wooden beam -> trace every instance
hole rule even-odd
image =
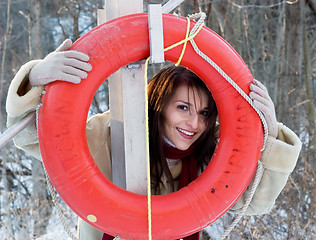
[[[143,66],[141,61],[136,63],[132,63],[113,74],[109,79],[109,92],[110,100],[111,122],[112,168],[113,182],[119,186],[130,191],[142,194],[147,194],[146,159],[146,147],[145,114],[145,88]],[[134,13],[139,13],[143,12],[143,0],[105,0],[105,10],[99,10],[99,23],[110,20],[114,18]]]
[[[184,0],[169,0],[168,2],[163,5],[162,10],[163,13],[169,13],[174,9],[180,5]]]
[[[149,28],[150,50],[150,63],[160,63],[164,62],[164,54],[163,33],[162,11],[162,9],[161,4],[150,4],[148,8],[148,22]]]

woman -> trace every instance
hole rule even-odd
[[[198,168],[202,171],[207,162],[211,157],[216,146],[215,129],[217,114],[216,106],[211,94],[202,80],[186,68],[173,66],[162,69],[158,72],[149,83],[148,88],[148,96],[150,133],[150,155],[152,170],[152,174],[154,181],[153,189],[156,194],[164,194],[178,189],[178,186],[174,186],[174,182],[170,169],[171,164],[182,164],[184,168],[192,171],[186,174],[189,178],[185,179],[185,171],[182,172],[180,179],[180,188],[196,178],[198,173]],[[162,182],[163,176],[166,177],[169,184],[166,190]],[[169,159],[181,159],[181,162]]]
[[[215,148],[217,110],[211,95],[202,81],[190,71],[182,67],[169,67],[158,72],[149,84],[149,106],[151,171],[153,182],[152,190],[156,194],[166,194],[181,188],[196,178],[206,165]],[[265,150],[262,154],[261,158],[264,168],[263,176],[246,214],[263,214],[270,210],[279,194],[285,185],[289,175],[294,169],[301,147],[301,143],[297,136],[289,129],[276,121],[274,107],[266,89],[260,82],[255,81],[250,87],[250,96],[256,105],[264,114],[270,130]],[[8,128],[31,111],[35,110],[40,101],[42,91],[47,83],[58,80],[78,83],[86,77],[91,67],[87,62],[90,58],[82,53],[74,51],[66,51],[72,44],[70,40],[66,40],[56,51],[48,55],[45,59],[32,61],[24,65],[16,75],[10,86],[7,99]],[[88,120],[86,128],[87,143],[92,156],[101,171],[107,178],[112,179],[110,154],[109,117],[109,112],[93,116]],[[41,156],[39,151],[36,125],[34,123],[15,137],[16,145],[41,160]],[[80,221],[79,239],[109,239],[107,235],[92,227],[84,221]],[[232,212],[239,212],[244,203],[244,195],[242,195],[235,205],[229,210]],[[197,233],[190,239],[198,239]]]

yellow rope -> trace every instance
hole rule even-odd
[[[182,44],[183,43],[191,40],[197,35],[204,25],[204,23],[202,23],[199,27],[195,33],[188,37],[170,46],[165,48],[164,51],[167,51]],[[188,20],[188,24],[190,27],[190,21],[191,20],[187,19]]]
[[[149,144],[149,130],[148,109],[148,96],[147,91],[148,85],[147,87],[148,80],[147,73],[150,57],[148,57],[145,62],[144,70],[145,90],[145,122],[146,122],[145,126],[147,134],[146,135],[146,147],[147,155],[146,159],[147,165],[147,193],[148,215],[148,240],[152,240],[152,228],[151,207],[151,186],[150,165]],[[189,37],[190,25],[190,20],[191,19],[187,18],[187,29],[185,39],[182,40],[164,49],[164,51],[167,51],[178,46],[182,44],[184,44],[180,55],[178,61],[174,64],[177,66],[179,65],[183,57],[185,50],[186,50],[187,42],[194,38],[197,35],[204,25],[204,23],[202,23],[194,33],[190,36]]]
[[[148,57],[145,63],[145,70],[144,68],[145,74],[144,78],[145,80],[145,119],[146,137],[146,148],[147,154],[146,158],[147,166],[147,193],[148,213],[148,239],[150,240],[152,239],[152,235],[151,231],[152,229],[151,216],[151,183],[150,168],[150,164],[149,145],[149,129],[148,110],[148,96],[147,91],[148,93],[147,87],[148,89],[147,72],[148,64],[150,57]]]
[[[183,45],[182,51],[178,60],[175,64],[176,66],[180,66],[179,65],[182,59],[186,48],[187,42],[186,40]],[[188,17],[187,19],[187,23],[188,21],[187,27],[185,39],[188,39],[190,30],[190,21]]]

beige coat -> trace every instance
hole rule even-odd
[[[278,127],[278,139],[269,136],[266,144],[266,148],[260,159],[264,167],[263,176],[248,209],[247,208],[246,214],[250,215],[267,213],[273,206],[276,199],[284,187],[290,174],[293,170],[296,164],[301,147],[301,143],[298,137],[289,129],[279,122]],[[8,115],[7,126],[9,127],[30,112],[35,111],[39,103],[43,87],[34,87],[23,95],[19,94],[28,81],[28,75],[33,66],[42,60],[34,60],[23,65],[12,81],[8,93],[6,107]],[[109,121],[109,112],[96,115],[88,120],[86,130],[88,145],[93,158],[103,174],[108,178],[112,180],[111,165],[110,140]],[[15,137],[15,144],[36,158],[42,160],[39,149],[36,124],[34,123]],[[89,225],[84,221],[80,221],[80,240],[87,240],[102,239],[102,233]],[[234,206],[230,210],[230,212],[239,212],[245,202],[245,194],[243,194]],[[178,177],[181,171],[182,162],[180,161],[170,169],[174,178]],[[166,193],[170,191],[167,187],[162,191]]]

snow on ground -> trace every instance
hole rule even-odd
[[[50,220],[47,229],[47,234],[44,235],[38,238],[35,239],[37,240],[58,240],[56,239],[65,240],[72,240],[64,228],[62,222],[57,213],[56,208],[55,208],[53,212],[53,215]],[[73,236],[77,236],[77,232],[76,227],[73,223],[69,227],[70,231],[75,235]],[[77,217],[73,212],[71,218],[76,224],[77,218]]]

